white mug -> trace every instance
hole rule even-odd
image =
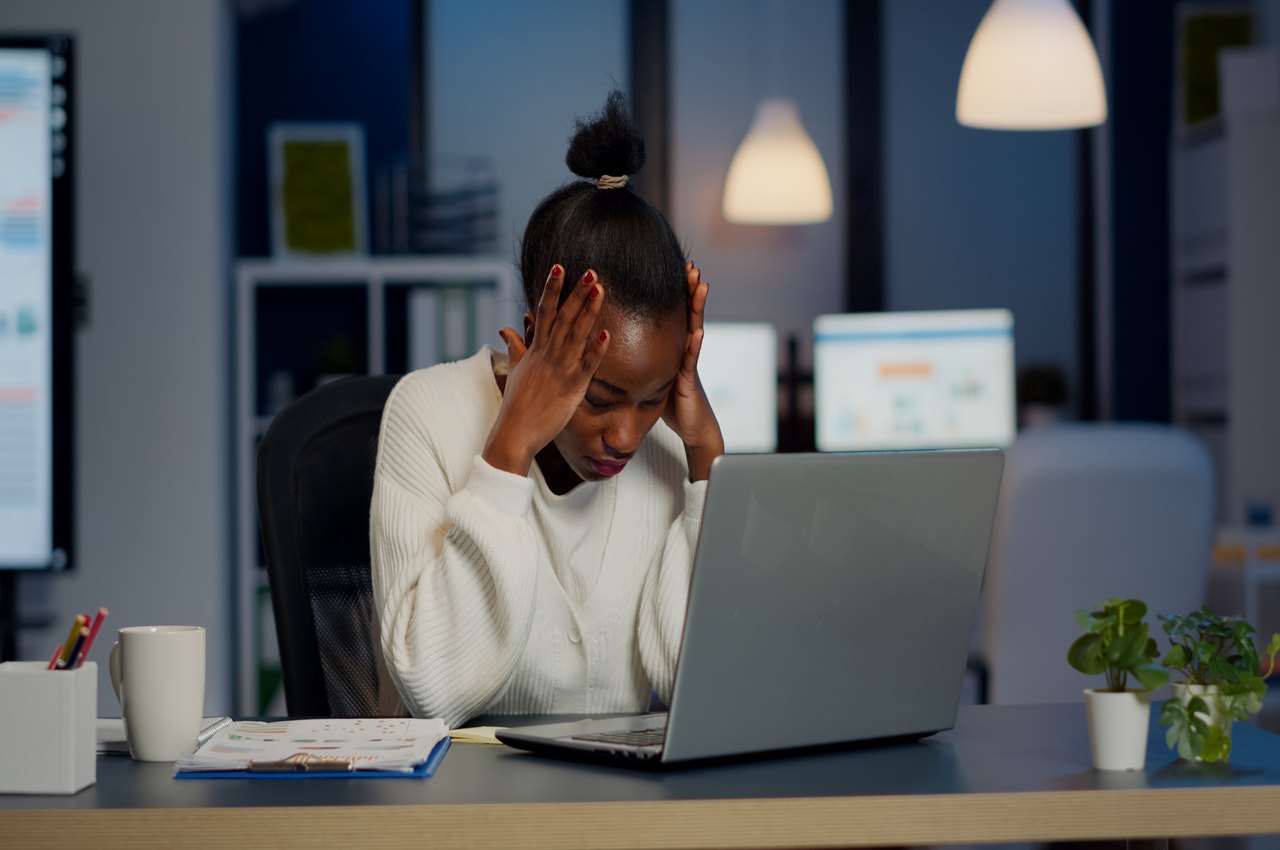
[[[180,756],[194,751],[203,713],[205,677],[205,628],[197,626],[139,626],[118,629],[118,638],[109,655],[109,671],[113,687],[121,705],[127,739],[133,759],[143,761],[174,761]]]

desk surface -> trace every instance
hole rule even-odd
[[[1280,738],[1251,726],[1236,725],[1234,758],[1228,768],[1177,763],[1153,722],[1146,772],[1113,774],[1092,771],[1082,706],[965,707],[954,730],[914,744],[699,767],[659,774],[551,760],[495,746],[455,744],[433,779],[173,780],[172,765],[137,763],[123,757],[100,757],[97,784],[75,796],[0,796],[0,834],[15,847],[74,846],[153,846],[392,847],[716,847],[856,846],[1280,833]]]

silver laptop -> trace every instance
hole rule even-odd
[[[767,752],[926,736],[954,726],[1002,472],[1003,453],[993,450],[821,454],[725,455],[713,466],[695,559],[684,631],[669,712],[508,729],[497,734],[505,744],[542,753],[655,767]]]

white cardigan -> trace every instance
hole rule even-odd
[[[413,715],[442,718],[451,727],[478,714],[597,713],[644,710],[652,689],[669,699],[686,606],[691,565],[707,482],[689,483],[683,443],[659,420],[625,470],[613,480],[581,483],[578,487],[614,487],[612,510],[597,576],[584,577],[591,590],[579,605],[566,594],[548,557],[547,524],[538,519],[562,511],[553,524],[562,527],[575,518],[563,515],[566,502],[550,492],[536,468],[528,478],[493,469],[479,457],[502,400],[493,373],[505,367],[505,357],[485,348],[469,359],[410,373],[397,384],[388,400],[382,421],[371,510],[371,543],[375,646],[381,645],[382,710],[390,714],[399,699]]]

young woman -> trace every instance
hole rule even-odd
[[[614,92],[599,117],[578,125],[565,161],[578,179],[545,197],[530,219],[522,241],[521,270],[527,306],[523,332],[502,328],[505,356],[486,347],[469,359],[412,373],[399,382],[388,401],[382,424],[371,514],[374,601],[381,658],[381,709],[442,718],[452,726],[479,714],[605,713],[643,710],[652,691],[669,696],[683,623],[691,564],[711,462],[723,452],[723,437],[696,374],[708,287],[659,212],[625,185],[645,160],[643,143],[630,124],[622,96]]]

